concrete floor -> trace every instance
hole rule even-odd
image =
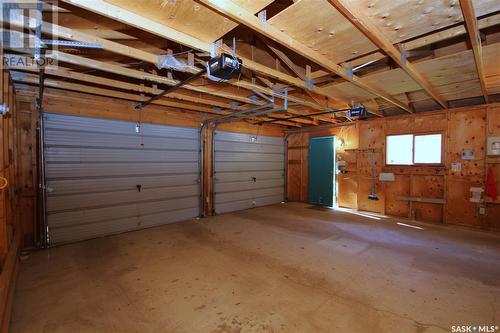
[[[287,203],[171,225],[68,245],[34,253],[22,262],[11,326],[12,333],[139,332],[221,332],[451,332],[451,325],[500,325],[500,237],[462,229],[418,224],[423,230],[396,224],[397,220],[369,218],[348,213],[310,207],[303,204]]]

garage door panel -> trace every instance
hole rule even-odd
[[[136,176],[145,174],[152,175],[165,175],[172,174],[181,175],[187,173],[199,173],[199,165],[191,162],[169,163],[139,163],[81,163],[47,164],[46,169],[46,175],[47,179],[75,178],[94,177]]]
[[[70,226],[82,224],[88,224],[110,220],[118,220],[132,216],[136,217],[138,216],[196,207],[198,203],[198,198],[189,197],[187,198],[180,198],[151,202],[142,202],[131,204],[127,204],[97,208],[92,208],[61,212],[48,213],[49,217],[49,228],[59,227]]]
[[[281,179],[284,175],[282,170],[276,171],[259,171],[253,172],[251,176],[246,172],[217,172],[217,181],[221,183],[226,182],[248,181],[252,180],[252,176],[256,178],[257,181],[264,181],[277,179]]]
[[[47,193],[47,212],[50,243],[54,244],[117,233],[192,218],[199,215],[200,192],[199,129],[155,125],[139,125],[137,134],[137,123],[53,114],[45,114],[44,119],[45,138],[44,143]]]
[[[48,180],[46,185],[50,188],[57,188],[57,195],[85,193],[94,193],[119,191],[135,189],[138,184],[142,185],[142,189],[153,188],[158,188],[174,186],[181,186],[187,184],[197,184],[199,181],[199,174],[195,173],[190,174],[150,176],[113,177],[105,178],[75,178],[56,180]]]
[[[233,192],[218,193],[217,203],[225,203],[233,201],[246,200],[253,200],[257,201],[260,197],[277,196],[284,194],[282,193],[284,192],[282,187],[275,188],[271,188],[252,190]],[[277,202],[281,202],[283,199],[282,195],[280,200],[277,200]]]
[[[278,179],[272,180],[259,182],[247,181],[239,182],[215,183],[215,191],[218,193],[233,192],[242,191],[255,190],[269,188],[282,188],[284,185],[284,179]]]
[[[223,142],[217,141],[215,149],[220,152],[229,151],[241,151],[259,153],[266,153],[283,154],[283,145],[281,144],[278,145],[274,144],[266,144],[250,142],[237,142],[221,141]]]
[[[131,149],[138,148],[142,148],[141,144],[145,145],[143,149],[175,150],[179,147],[183,147],[187,149],[195,151],[199,149],[198,144],[198,140],[194,138],[173,138],[167,137],[137,136],[132,136],[124,134],[94,133],[90,136],[88,132],[78,132],[55,130],[49,130],[44,133],[46,145],[57,146],[78,146],[84,141],[86,147],[113,148],[127,148]]]
[[[216,152],[215,157],[218,162],[237,162],[241,161],[260,162],[273,162],[281,160],[283,157],[283,153],[277,154],[258,153],[246,152],[240,152],[236,151],[232,152]]]
[[[216,132],[214,147],[214,181],[215,213],[221,213],[245,209],[263,205],[281,202],[284,197],[284,143],[282,138],[263,136],[259,136],[228,132]]]
[[[281,192],[279,195],[266,197],[261,197],[253,201],[251,200],[247,200],[233,201],[219,204],[217,210],[218,214],[223,213],[235,211],[248,209],[256,207],[264,206],[278,203],[283,199],[283,195]]]
[[[238,133],[234,132],[218,131],[216,133],[216,145],[222,142],[245,143],[271,144],[278,145],[283,145],[283,139],[279,137],[264,136],[249,134]]]
[[[90,148],[68,147],[49,147],[46,148],[45,157],[47,163],[66,162],[80,162],[84,163],[109,162],[128,162],[132,163],[137,162],[166,162],[170,161],[185,162],[197,162],[199,158],[199,151],[162,150],[128,149],[106,148]]]
[[[224,162],[215,160],[215,169],[218,174],[225,172],[241,172],[248,171],[252,173],[259,171],[279,171],[283,172],[284,166],[283,161],[265,162],[249,162],[251,161],[243,162]]]
[[[71,228],[63,227],[57,227],[53,228],[51,235],[54,243],[62,243],[71,242],[98,237],[105,235],[113,234],[130,231],[137,230],[144,228],[157,226],[176,222],[180,219],[187,220],[197,213],[197,208],[189,208],[187,209],[180,209],[175,211],[158,213],[145,216],[133,217],[125,218],[120,220],[120,224],[117,226],[116,221],[110,220],[93,223],[90,228],[89,225],[82,225],[72,226]]]
[[[111,205],[129,203],[133,204],[135,202],[151,200],[162,200],[185,197],[199,197],[199,186],[196,184],[189,186],[179,186],[163,188],[143,189],[139,193],[137,189],[126,191],[120,191],[97,193],[92,193],[65,195],[58,195],[50,194],[47,207],[48,212],[79,209],[91,207],[99,207],[103,205]]]

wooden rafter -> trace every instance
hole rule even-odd
[[[266,43],[266,46],[288,67],[300,78],[305,81],[312,79],[311,75],[308,79],[306,69],[302,68],[297,65],[282,51],[269,43]],[[314,100],[318,103],[324,104],[317,99],[320,97],[316,95],[316,90],[321,89],[323,90],[325,88],[320,88],[314,87],[316,88],[312,91],[308,89],[305,90],[308,95]],[[378,109],[369,108],[368,112],[373,114],[379,117],[383,117],[383,115],[376,110]],[[346,102],[345,109],[350,107]],[[343,113],[346,114],[346,112]]]
[[[266,46],[289,68],[300,78],[305,81],[307,79],[306,76],[306,72],[304,68],[300,67],[293,62],[284,52],[269,43],[266,43]]]
[[[381,49],[392,59],[416,82],[437,102],[444,108],[447,109],[447,103],[424,76],[409,62],[405,58],[402,54],[382,32],[378,27],[374,24],[362,13],[353,5],[344,0],[329,0],[329,2],[372,42]]]
[[[127,90],[142,93],[153,95],[158,94],[158,90],[151,87],[110,79],[72,71],[61,67],[54,68],[49,66],[45,70],[45,74],[62,78],[75,80],[100,85],[105,86],[110,88]],[[192,103],[208,105],[212,107],[227,109],[231,108],[231,104],[185,94],[178,92],[173,92],[161,100],[179,100]],[[314,121],[302,118],[297,122],[308,124],[312,124]],[[284,118],[285,116],[270,113],[269,118]],[[37,72],[36,69],[27,68],[22,70],[33,72]],[[207,108],[203,109],[200,108],[198,111],[210,113]],[[241,106],[237,109],[244,109],[245,107]]]
[[[200,2],[225,16],[248,27],[281,44],[312,61],[320,65],[326,69],[340,76],[346,80],[367,91],[387,101],[408,112],[412,112],[406,104],[391,96],[381,89],[366,82],[361,78],[354,75],[350,75],[345,68],[343,68],[320,53],[312,49],[271,25],[265,24],[259,19],[251,13],[229,0],[198,0]]]
[[[467,30],[471,44],[478,76],[480,83],[483,95],[486,103],[488,103],[488,93],[487,89],[482,56],[482,50],[481,39],[479,33],[478,24],[474,10],[473,6],[472,1],[468,0],[460,0],[460,4],[462,12],[464,18],[465,26]]]
[[[99,14],[132,26],[183,45],[185,45],[194,49],[209,53],[211,52],[211,44],[152,20],[101,0],[62,0],[62,1]],[[302,80],[258,63],[242,56],[238,55],[243,61],[245,67],[257,73],[279,80],[283,82],[302,89],[306,89],[306,83]],[[332,106],[339,108],[343,108],[347,105],[345,101],[338,101],[338,98],[323,90],[319,87],[315,92],[325,97],[328,97]],[[325,109],[328,107],[309,102],[310,105],[305,105],[321,110]],[[255,88],[259,89],[255,84]]]
[[[176,85],[179,81],[133,69],[125,68],[118,64],[107,63],[58,51],[52,51],[50,57],[60,61],[91,68],[111,73],[130,77],[142,80],[169,85]],[[196,92],[237,101],[246,104],[253,104],[257,105],[262,103],[243,96],[224,92],[214,86],[199,86],[188,84],[182,88]],[[255,85],[244,81],[236,81],[235,86],[253,91],[258,91],[265,94],[272,95],[274,90]],[[99,42],[104,47],[114,50],[117,43],[82,35],[77,33],[75,35],[87,42]],[[142,53],[135,52],[140,50],[126,47],[119,52],[135,57],[139,53],[138,57],[149,59]],[[55,33],[60,34],[66,38],[70,39],[71,30],[60,26],[55,26]],[[289,101],[307,105],[311,107],[318,107],[318,105],[293,96],[289,96]],[[288,108],[288,112],[292,114],[303,115],[308,113]],[[330,118],[322,117],[321,120],[331,122]],[[46,30],[49,26],[46,23],[42,28]]]
[[[73,40],[82,42],[97,43],[101,45],[102,49],[143,61],[154,64],[158,64],[158,56],[135,48],[129,47],[119,43],[107,40],[80,32],[76,31],[72,29],[52,24],[46,22],[42,22],[42,32],[51,34],[60,38]],[[256,72],[271,76],[279,76],[282,80],[284,75],[286,80],[289,84],[300,85],[304,85],[305,89],[305,82],[269,68],[265,66],[246,59],[246,67],[251,66]],[[273,93],[271,89],[267,89],[255,84],[243,81],[231,81],[229,84],[252,91],[258,91],[262,93],[269,94]],[[327,106],[305,100],[295,96],[289,96],[289,100],[301,105],[307,106],[314,109],[323,110],[327,109]],[[22,27],[27,23],[34,20],[20,16],[17,21],[13,20],[9,21],[13,26]],[[186,67],[185,71],[196,74],[199,70],[195,68]],[[336,106],[344,108],[344,103]]]
[[[109,97],[135,101],[141,101],[144,99],[139,96],[134,94],[126,93],[108,89],[93,87],[85,85],[49,79],[44,79],[44,85],[48,87],[85,93]],[[221,114],[229,114],[232,112],[222,111],[221,113],[215,112],[212,108],[166,100],[164,98],[153,102],[155,104],[185,110],[201,112],[220,115]],[[37,75],[28,74],[24,76],[16,76],[14,82],[29,84],[38,84],[39,80]],[[294,122],[282,120],[279,118],[269,118],[265,117],[254,120],[262,121],[262,119],[273,120],[279,119],[273,123],[288,126],[300,127],[300,125]]]

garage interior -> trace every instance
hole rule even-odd
[[[69,332],[500,332],[500,127],[500,2],[496,0],[79,0],[41,1],[2,0],[2,62],[0,87],[0,333]]]

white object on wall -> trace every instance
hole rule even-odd
[[[6,104],[0,104],[0,116],[6,116],[9,111],[10,111],[8,105]]]
[[[475,152],[472,150],[463,150],[462,153],[462,160],[474,160],[475,158]]]
[[[394,173],[380,173],[379,176],[379,180],[382,181],[395,181],[395,177]]]
[[[483,202],[482,201],[482,194],[484,191],[484,189],[480,187],[471,187],[470,190],[471,193],[470,202],[479,203]]]
[[[491,156],[500,156],[500,137],[488,137],[487,142],[487,154]]]

